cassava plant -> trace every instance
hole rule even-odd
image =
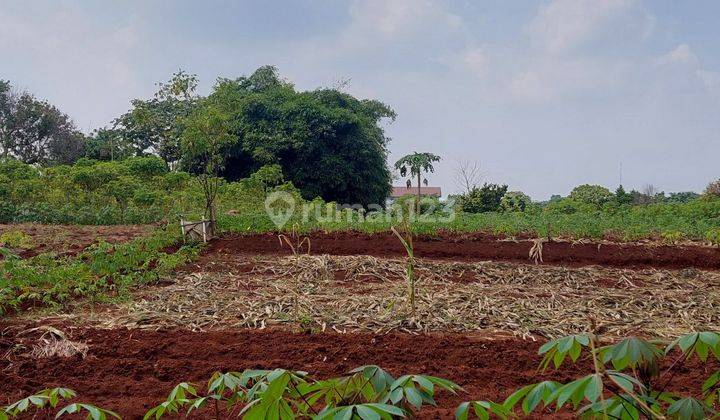
[[[465,420],[472,414],[484,420],[492,415],[502,418],[516,417],[518,411],[528,415],[540,409],[548,409],[554,406],[556,410],[570,408],[583,418],[618,419],[661,419],[672,418],[692,420],[718,417],[719,413],[715,409],[720,402],[720,370],[716,370],[703,383],[701,388],[691,393],[680,393],[673,391],[675,375],[694,357],[703,364],[712,358],[720,360],[720,334],[713,332],[694,332],[682,336],[666,345],[656,340],[648,340],[636,337],[628,337],[610,345],[601,346],[597,332],[572,335],[549,341],[538,350],[543,357],[539,369],[544,371],[551,365],[557,369],[568,360],[575,364],[585,353],[592,363],[593,372],[566,384],[550,380],[528,385],[514,392],[501,403],[481,400],[462,403],[456,411],[456,419]],[[667,359],[671,360],[667,363],[661,363]],[[670,366],[663,370],[662,365]]]
[[[216,419],[239,416],[246,420],[257,419],[289,419],[302,418],[325,419],[389,419],[408,416],[421,409],[425,404],[435,405],[434,394],[441,389],[454,393],[462,388],[447,380],[427,375],[405,375],[396,379],[378,366],[362,366],[351,371],[347,376],[322,380],[313,380],[304,372],[294,372],[282,369],[268,370],[247,370],[243,372],[215,373],[208,383],[207,391],[201,394],[193,384],[181,383],[172,390],[166,401],[148,411],[143,419],[159,419],[169,414],[176,415],[182,410],[187,413],[203,408],[212,401],[212,407],[207,408]]]
[[[51,419],[54,418],[60,418],[67,415],[85,412],[87,413],[86,419],[99,420],[105,420],[110,417],[120,418],[119,415],[111,411],[86,403],[72,403],[59,410],[54,416],[53,413],[62,400],[68,400],[76,397],[76,392],[68,388],[57,387],[43,390],[33,395],[28,396],[0,409],[0,420],[6,420],[17,417],[24,417],[33,412],[32,419],[41,418]]]

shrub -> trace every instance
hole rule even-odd
[[[575,187],[568,197],[582,203],[600,206],[614,198],[614,196],[607,188],[597,185],[586,184]]]
[[[496,211],[500,209],[500,205],[502,198],[507,191],[507,185],[488,184],[486,183],[480,188],[474,188],[468,193],[462,196],[460,202],[461,210],[470,213],[476,213]]]
[[[513,192],[508,192],[502,197],[500,205],[501,209],[506,212],[521,212],[525,210],[531,203],[530,197],[523,193],[519,191],[511,191]]]
[[[422,196],[420,200],[420,214],[432,214],[442,210],[442,205],[437,197],[427,196]],[[415,202],[416,198],[416,195],[411,194],[407,194],[397,199],[393,206],[399,210],[405,209],[409,209],[411,204]]]
[[[720,246],[720,228],[716,228],[709,230],[706,234],[706,239],[712,244],[718,246]]]
[[[127,158],[121,162],[127,167],[131,175],[134,175],[140,177],[150,177],[162,175],[168,172],[168,168],[164,160],[158,157],[151,156],[147,157],[137,157]]]
[[[670,193],[666,200],[667,202],[682,203],[687,203],[696,199],[697,199],[701,196],[695,192],[689,191],[684,192],[680,192]]]
[[[259,188],[265,191],[278,186],[284,183],[284,177],[281,166],[276,164],[271,165],[266,165],[262,167],[255,172],[248,178],[246,183],[249,188]]]

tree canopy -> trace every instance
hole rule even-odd
[[[54,106],[45,101],[40,101],[28,92],[18,92],[14,90],[9,81],[0,80],[0,157],[14,157],[26,163],[33,164],[57,164],[72,163],[84,154],[84,135],[77,130],[74,123],[69,117]]]
[[[228,143],[222,152],[224,160],[220,174],[230,181],[246,177],[265,165],[274,164],[280,165],[287,180],[292,182],[306,199],[320,198],[341,203],[368,205],[384,203],[390,188],[390,173],[386,163],[388,139],[379,123],[384,118],[395,119],[395,113],[391,108],[375,100],[360,100],[348,94],[332,89],[320,89],[309,91],[297,91],[292,84],[280,78],[276,68],[267,66],[258,69],[253,74],[235,79],[219,79],[210,95],[203,102],[203,107],[215,109],[217,113],[227,116],[230,133],[236,140]],[[193,162],[185,161],[186,166],[193,166]]]

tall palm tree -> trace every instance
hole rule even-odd
[[[417,195],[416,200],[418,207],[421,196],[421,177],[422,173],[434,172],[433,162],[437,162],[441,160],[441,158],[434,154],[426,152],[414,152],[414,153],[404,156],[395,163],[395,169],[399,170],[402,177],[410,175],[410,178],[417,177]],[[422,179],[426,187],[428,183],[427,179]],[[411,180],[408,178],[408,186],[411,186]]]

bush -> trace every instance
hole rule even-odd
[[[525,210],[531,203],[530,197],[523,193],[519,191],[511,191],[513,192],[508,192],[502,197],[500,205],[501,209],[506,212],[521,212]]]
[[[420,203],[420,214],[430,214],[437,213],[441,211],[443,207],[438,198],[431,196],[421,196]],[[416,195],[411,194],[407,194],[399,198],[398,198],[393,206],[399,209],[408,209],[411,204],[416,200]]]
[[[136,157],[128,158],[122,161],[124,165],[128,168],[130,174],[140,177],[150,177],[162,175],[168,173],[168,168],[164,160],[158,157],[150,156],[152,157]]]
[[[266,165],[262,167],[255,172],[246,180],[245,184],[251,188],[259,188],[265,191],[278,186],[285,182],[281,166],[276,164],[271,165]]]
[[[614,196],[607,188],[597,185],[586,184],[575,187],[568,197],[582,203],[600,206],[614,198]]]
[[[508,186],[506,185],[500,186],[496,184],[485,184],[480,188],[474,188],[468,193],[462,196],[460,202],[460,207],[462,211],[469,213],[476,213],[496,211],[500,209],[501,200],[507,191]]]

